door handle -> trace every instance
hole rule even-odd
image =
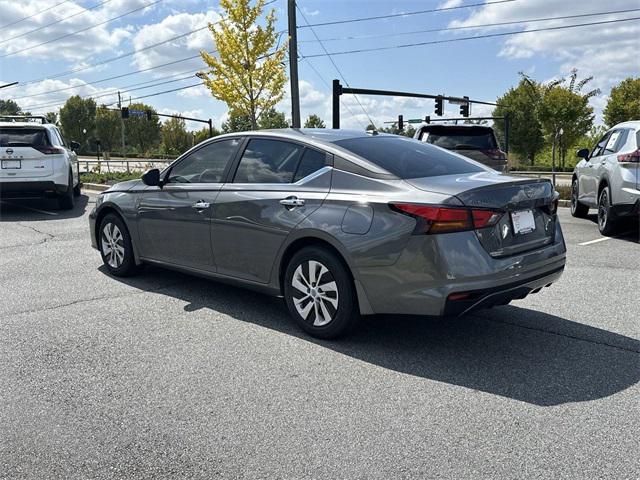
[[[210,203],[202,200],[200,200],[198,201],[192,205],[192,208],[199,210],[201,210],[206,209],[210,207]]]
[[[606,163],[606,161],[602,161],[601,160],[600,165],[605,165]]]
[[[305,203],[304,199],[300,199],[294,196],[291,196],[284,199],[280,200],[280,204],[286,207],[290,207],[292,208],[294,207],[303,206]]]

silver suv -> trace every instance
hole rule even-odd
[[[603,235],[614,234],[622,217],[637,216],[640,212],[640,121],[629,121],[617,125],[605,133],[605,134],[592,150],[581,149],[576,154],[583,159],[575,166],[572,182],[571,212],[574,217],[585,218],[590,208],[598,208],[598,228]]]

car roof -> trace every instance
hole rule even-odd
[[[49,129],[55,128],[55,125],[47,123],[29,122],[18,122],[0,121],[0,127],[31,127]]]
[[[458,129],[471,129],[471,128],[493,130],[491,126],[487,125],[469,124],[457,124],[459,125],[451,124],[436,124],[430,123],[428,124],[424,123],[420,125],[420,128],[431,129],[431,128],[438,129],[444,129],[442,130],[451,129],[451,130]]]
[[[633,121],[628,121],[617,124],[609,130],[612,130],[618,128],[632,128],[639,129],[640,127],[640,120],[631,120]]]

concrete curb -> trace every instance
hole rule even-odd
[[[82,183],[82,188],[87,190],[101,192],[106,190],[112,186],[110,185],[104,184],[86,183]]]

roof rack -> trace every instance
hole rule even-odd
[[[38,120],[43,124],[49,123],[46,117],[44,116],[20,115],[0,115],[0,121],[5,121],[7,120],[13,122],[23,121],[26,122],[36,121]]]

